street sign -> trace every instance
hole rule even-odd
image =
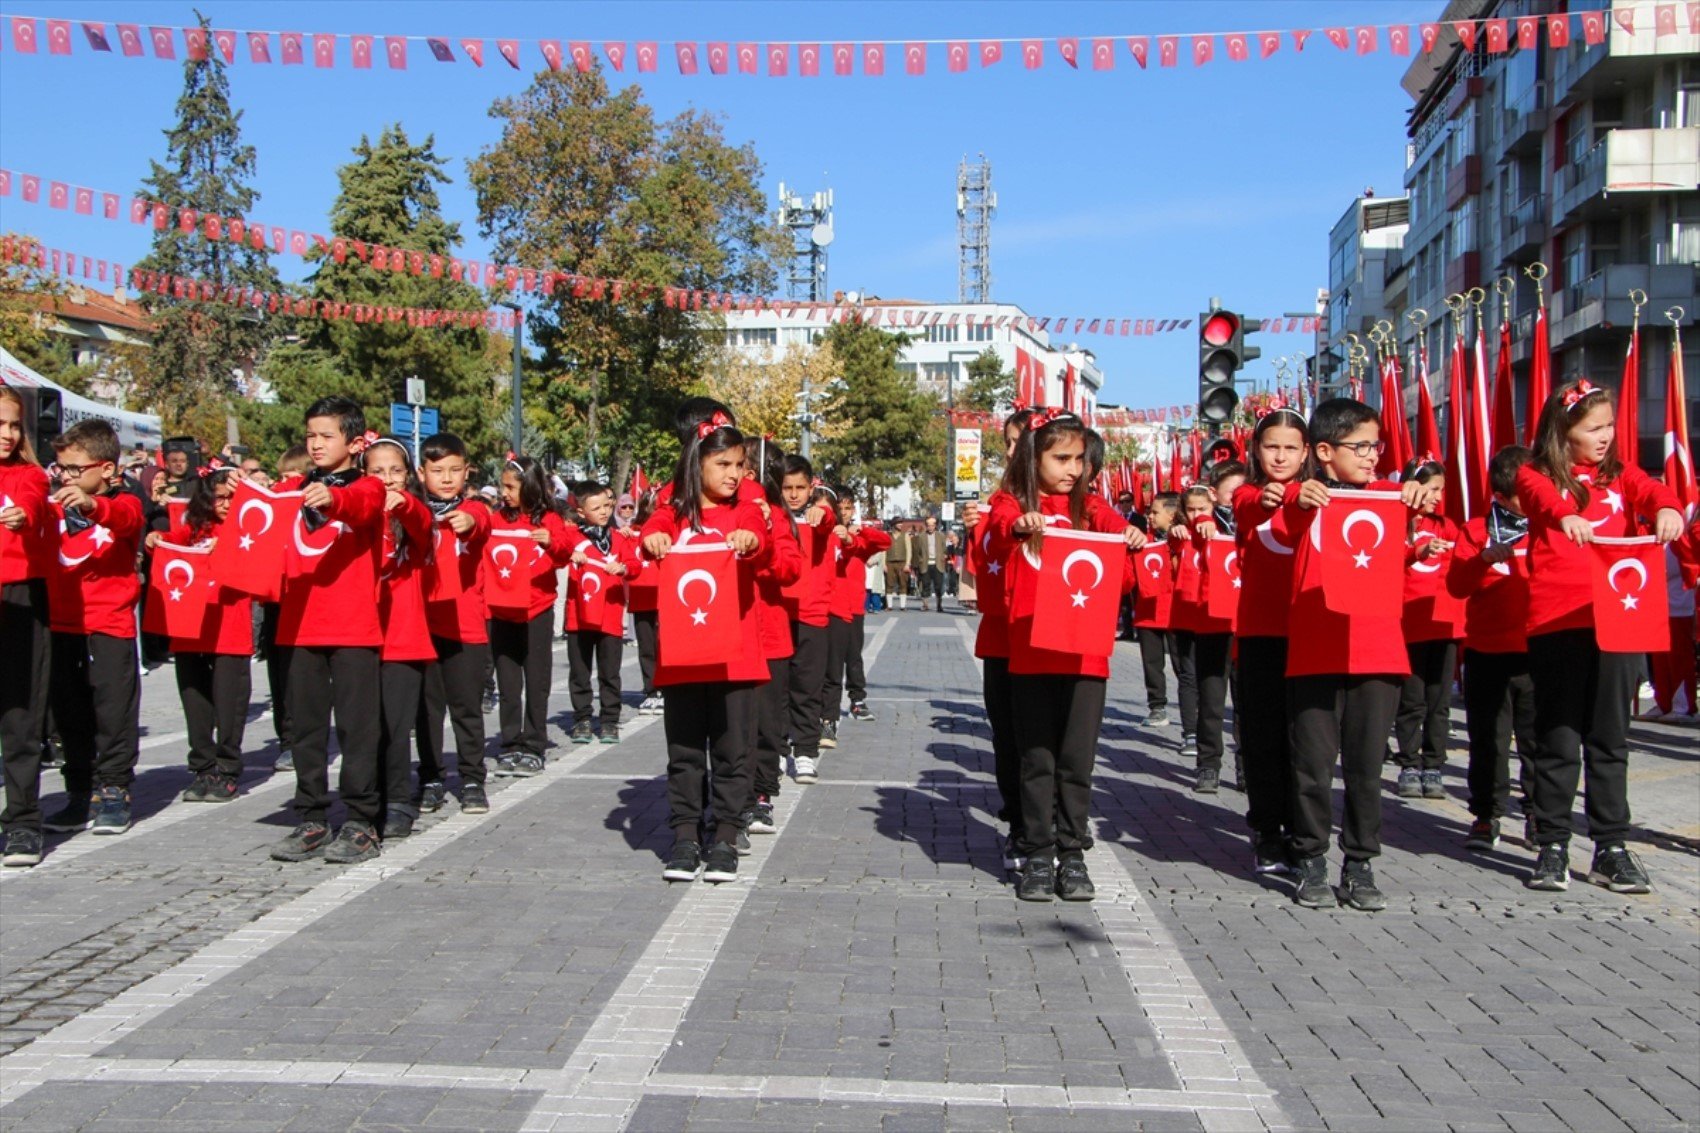
[[[392,403],[390,407],[390,432],[392,436],[405,441],[422,440],[440,431],[440,412],[436,407],[414,406]],[[415,412],[418,416],[418,429],[415,429]]]
[[[426,388],[424,379],[414,377],[406,379],[406,401],[412,405],[421,405],[427,400]]]

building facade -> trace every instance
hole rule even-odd
[[[1588,45],[1574,16],[1569,47],[1551,48],[1544,33],[1537,48],[1490,54],[1481,40],[1467,52],[1448,28],[1435,52],[1416,56],[1402,82],[1415,101],[1408,120],[1407,173],[1409,229],[1384,281],[1383,305],[1409,343],[1414,325],[1396,316],[1420,308],[1432,316],[1426,332],[1430,359],[1442,359],[1447,342],[1446,297],[1479,286],[1488,292],[1483,310],[1491,343],[1501,316],[1495,281],[1510,276],[1517,284],[1511,303],[1519,424],[1522,420],[1537,290],[1525,270],[1539,261],[1550,270],[1545,285],[1555,382],[1581,376],[1614,387],[1619,383],[1632,317],[1631,290],[1644,291],[1640,417],[1644,464],[1661,461],[1670,325],[1663,313],[1674,305],[1685,309],[1689,326],[1700,312],[1700,36],[1681,20],[1675,33],[1655,34],[1653,6],[1640,4],[1628,32],[1617,19],[1607,19],[1605,42]],[[1444,21],[1542,16],[1567,10],[1562,0],[1452,0],[1438,17]],[[1700,362],[1700,333],[1685,336],[1685,365],[1692,374]],[[1689,404],[1690,427],[1700,429],[1700,406]]]
[[[1336,380],[1345,364],[1350,333],[1362,340],[1380,319],[1396,320],[1400,312],[1389,309],[1385,292],[1389,279],[1396,276],[1401,262],[1404,239],[1409,228],[1410,206],[1408,197],[1381,198],[1367,193],[1354,201],[1331,230],[1329,250],[1329,282],[1325,326],[1319,372],[1324,383]]]

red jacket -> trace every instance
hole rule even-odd
[[[570,632],[589,630],[623,637],[626,600],[624,578],[636,572],[641,564],[636,543],[612,530],[609,537],[610,553],[605,557],[581,528],[571,526],[568,530],[567,600],[565,604],[565,631]],[[588,626],[581,624],[580,607],[585,574],[592,572],[599,575],[605,599],[600,623]],[[590,560],[623,565],[627,576],[611,575],[596,566],[578,566],[571,563],[571,555],[582,550]]]
[[[821,506],[821,519],[812,527],[806,525],[802,516],[795,516],[798,543],[803,566],[800,577],[783,590],[789,618],[804,625],[818,628],[826,626],[830,615],[836,574],[831,554],[833,541],[830,535],[837,523],[833,508]]]
[[[760,544],[753,554],[739,558],[739,639],[727,642],[727,659],[721,664],[692,666],[668,665],[665,638],[660,639],[654,681],[656,688],[682,684],[733,682],[766,682],[770,676],[767,662],[762,654],[760,624],[756,608],[755,579],[769,555],[771,546],[760,510],[747,501],[739,500],[729,506],[704,509],[700,531],[693,535],[693,540],[724,539],[733,531],[744,530],[756,535]],[[661,532],[678,541],[681,523],[674,507],[659,507],[642,528],[643,538]]]
[[[655,613],[658,608],[658,571],[655,564],[644,559],[641,553],[641,531],[636,527],[630,527],[616,533],[616,537],[623,539],[630,545],[635,565],[627,580],[627,599],[629,609],[634,613]]]
[[[1471,519],[1460,532],[1446,584],[1453,596],[1465,600],[1465,648],[1487,654],[1511,654],[1527,652],[1527,624],[1530,594],[1526,537],[1518,542],[1512,560],[1490,565],[1480,557],[1488,542],[1486,517]]]
[[[217,585],[212,602],[208,604],[200,636],[193,638],[170,637],[169,646],[172,653],[191,653],[236,656],[249,656],[254,650],[252,624],[252,599],[246,594]],[[163,541],[180,546],[196,546],[221,536],[222,523],[197,532],[185,524],[178,524],[168,529],[162,536]]]
[[[866,584],[866,565],[869,558],[889,548],[892,542],[891,536],[879,528],[860,523],[855,529],[848,543],[833,536],[831,527],[824,534],[834,560],[830,615],[842,621],[848,621],[865,614],[867,601]]]
[[[1030,645],[1038,572],[1022,552],[1025,538],[1014,534],[1014,525],[1023,513],[1015,497],[1000,492],[992,498],[988,514],[984,519],[990,536],[986,552],[988,558],[1002,563],[1009,600],[1010,673],[1015,674],[1061,674],[1108,678],[1108,658],[1038,649]],[[1086,529],[1109,533],[1125,532],[1128,522],[1100,497],[1092,496],[1086,501]],[[1062,495],[1043,496],[1039,511],[1047,517],[1055,517],[1060,525],[1068,525],[1069,497]],[[1124,593],[1132,587],[1131,561],[1124,555],[1121,588]]]
[[[363,476],[346,487],[330,487],[331,502],[323,511],[327,518],[343,525],[314,575],[284,579],[276,638],[280,645],[311,647],[380,647],[384,638],[378,612],[378,582],[382,552],[384,486],[373,477]]]
[[[984,658],[1009,658],[1009,606],[1003,561],[990,558],[990,509],[1002,498],[1014,504],[1013,497],[1001,490],[993,493],[984,506],[977,526],[967,532],[968,559],[975,581],[976,597],[981,616],[974,647],[975,657]]]
[[[438,655],[431,639],[424,595],[424,566],[434,532],[434,518],[426,504],[409,494],[404,505],[394,513],[387,513],[383,524],[382,561],[380,571],[379,614],[383,635],[380,657],[383,662],[435,661]],[[406,545],[398,544],[390,520],[391,515],[402,525]]]
[[[0,584],[47,577],[52,567],[54,541],[50,525],[50,484],[46,472],[39,466],[19,460],[0,463],[0,509],[16,505],[26,513],[25,525],[16,532],[0,526]]]
[[[129,639],[136,638],[136,609],[141,591],[136,558],[146,525],[141,500],[131,493],[119,490],[94,498],[94,509],[85,517],[94,525],[74,535],[67,533],[63,509],[56,504],[49,505],[59,528],[57,563],[47,575],[50,627],[55,632],[104,635]]]
[[[1260,502],[1262,489],[1247,482],[1237,490],[1232,501],[1242,585],[1235,621],[1235,634],[1241,637],[1287,637],[1289,630],[1289,611],[1293,585],[1294,549],[1274,536],[1275,518],[1281,509],[1266,510]],[[1288,485],[1288,495],[1296,494],[1297,485]]]
[[[1178,543],[1176,557],[1176,585],[1173,607],[1172,623],[1175,630],[1202,635],[1227,635],[1233,633],[1233,619],[1212,617],[1208,611],[1208,584],[1205,543],[1195,533]]]
[[[1601,537],[1626,537],[1636,535],[1634,515],[1650,517],[1663,508],[1678,509],[1677,499],[1667,486],[1634,467],[1626,467],[1611,485],[1598,488],[1592,483],[1598,468],[1578,465],[1571,474],[1588,486],[1588,506],[1580,511],[1552,480],[1530,464],[1518,470],[1516,494],[1529,519],[1528,564],[1531,582],[1528,633],[1533,636],[1562,630],[1593,627],[1592,551],[1567,539],[1559,525],[1565,517],[1581,514]]]
[[[514,511],[503,509],[492,518],[492,528],[526,527],[532,529],[540,527],[549,532],[551,538],[547,549],[538,543],[533,560],[529,603],[525,608],[489,606],[489,614],[494,619],[511,622],[527,622],[552,609],[557,598],[558,570],[570,561],[572,549],[576,544],[574,533],[558,515],[551,511],[544,512],[540,523],[536,523]],[[491,591],[486,586],[486,598]],[[480,556],[482,564],[486,556]]]
[[[454,508],[473,519],[474,527],[463,536],[454,536],[452,530],[446,531],[440,546],[454,556],[459,569],[462,591],[455,599],[427,602],[425,607],[428,629],[433,636],[466,644],[483,644],[488,642],[488,614],[480,587],[481,577],[480,565],[491,527],[491,510],[480,500],[469,496]]]
[[[761,635],[763,656],[769,660],[789,658],[795,651],[791,630],[791,618],[787,609],[784,592],[786,586],[797,582],[803,575],[803,561],[795,528],[783,507],[769,507],[768,528],[773,550],[757,575],[757,608]]]
[[[1446,584],[1447,575],[1454,561],[1454,551],[1421,559],[1415,554],[1422,544],[1436,538],[1457,544],[1459,532],[1453,521],[1440,515],[1418,516],[1407,557],[1402,625],[1406,643],[1456,640],[1464,636],[1464,610]]]
[[[1318,510],[1298,507],[1296,489],[1279,513],[1272,534],[1284,544],[1295,548],[1295,588],[1291,604],[1291,627],[1287,673],[1288,677],[1325,674],[1408,676],[1410,671],[1401,622],[1397,617],[1378,618],[1343,615],[1327,609],[1323,594],[1321,557],[1308,535]],[[1368,490],[1399,490],[1397,483],[1382,481],[1360,486]]]

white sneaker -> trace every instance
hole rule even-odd
[[[794,777],[797,782],[803,784],[815,783],[818,779],[817,762],[813,757],[797,757],[794,761],[795,766]]]
[[[1640,714],[1640,718],[1644,720],[1654,721],[1664,719],[1667,715],[1663,710],[1659,709],[1655,703],[1651,705],[1644,711]]]

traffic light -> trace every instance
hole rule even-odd
[[[1262,322],[1229,311],[1215,310],[1199,315],[1199,343],[1198,416],[1206,424],[1223,424],[1231,420],[1239,401],[1234,382],[1236,373],[1249,361],[1261,356],[1260,348],[1245,346],[1245,335],[1259,331]]]

